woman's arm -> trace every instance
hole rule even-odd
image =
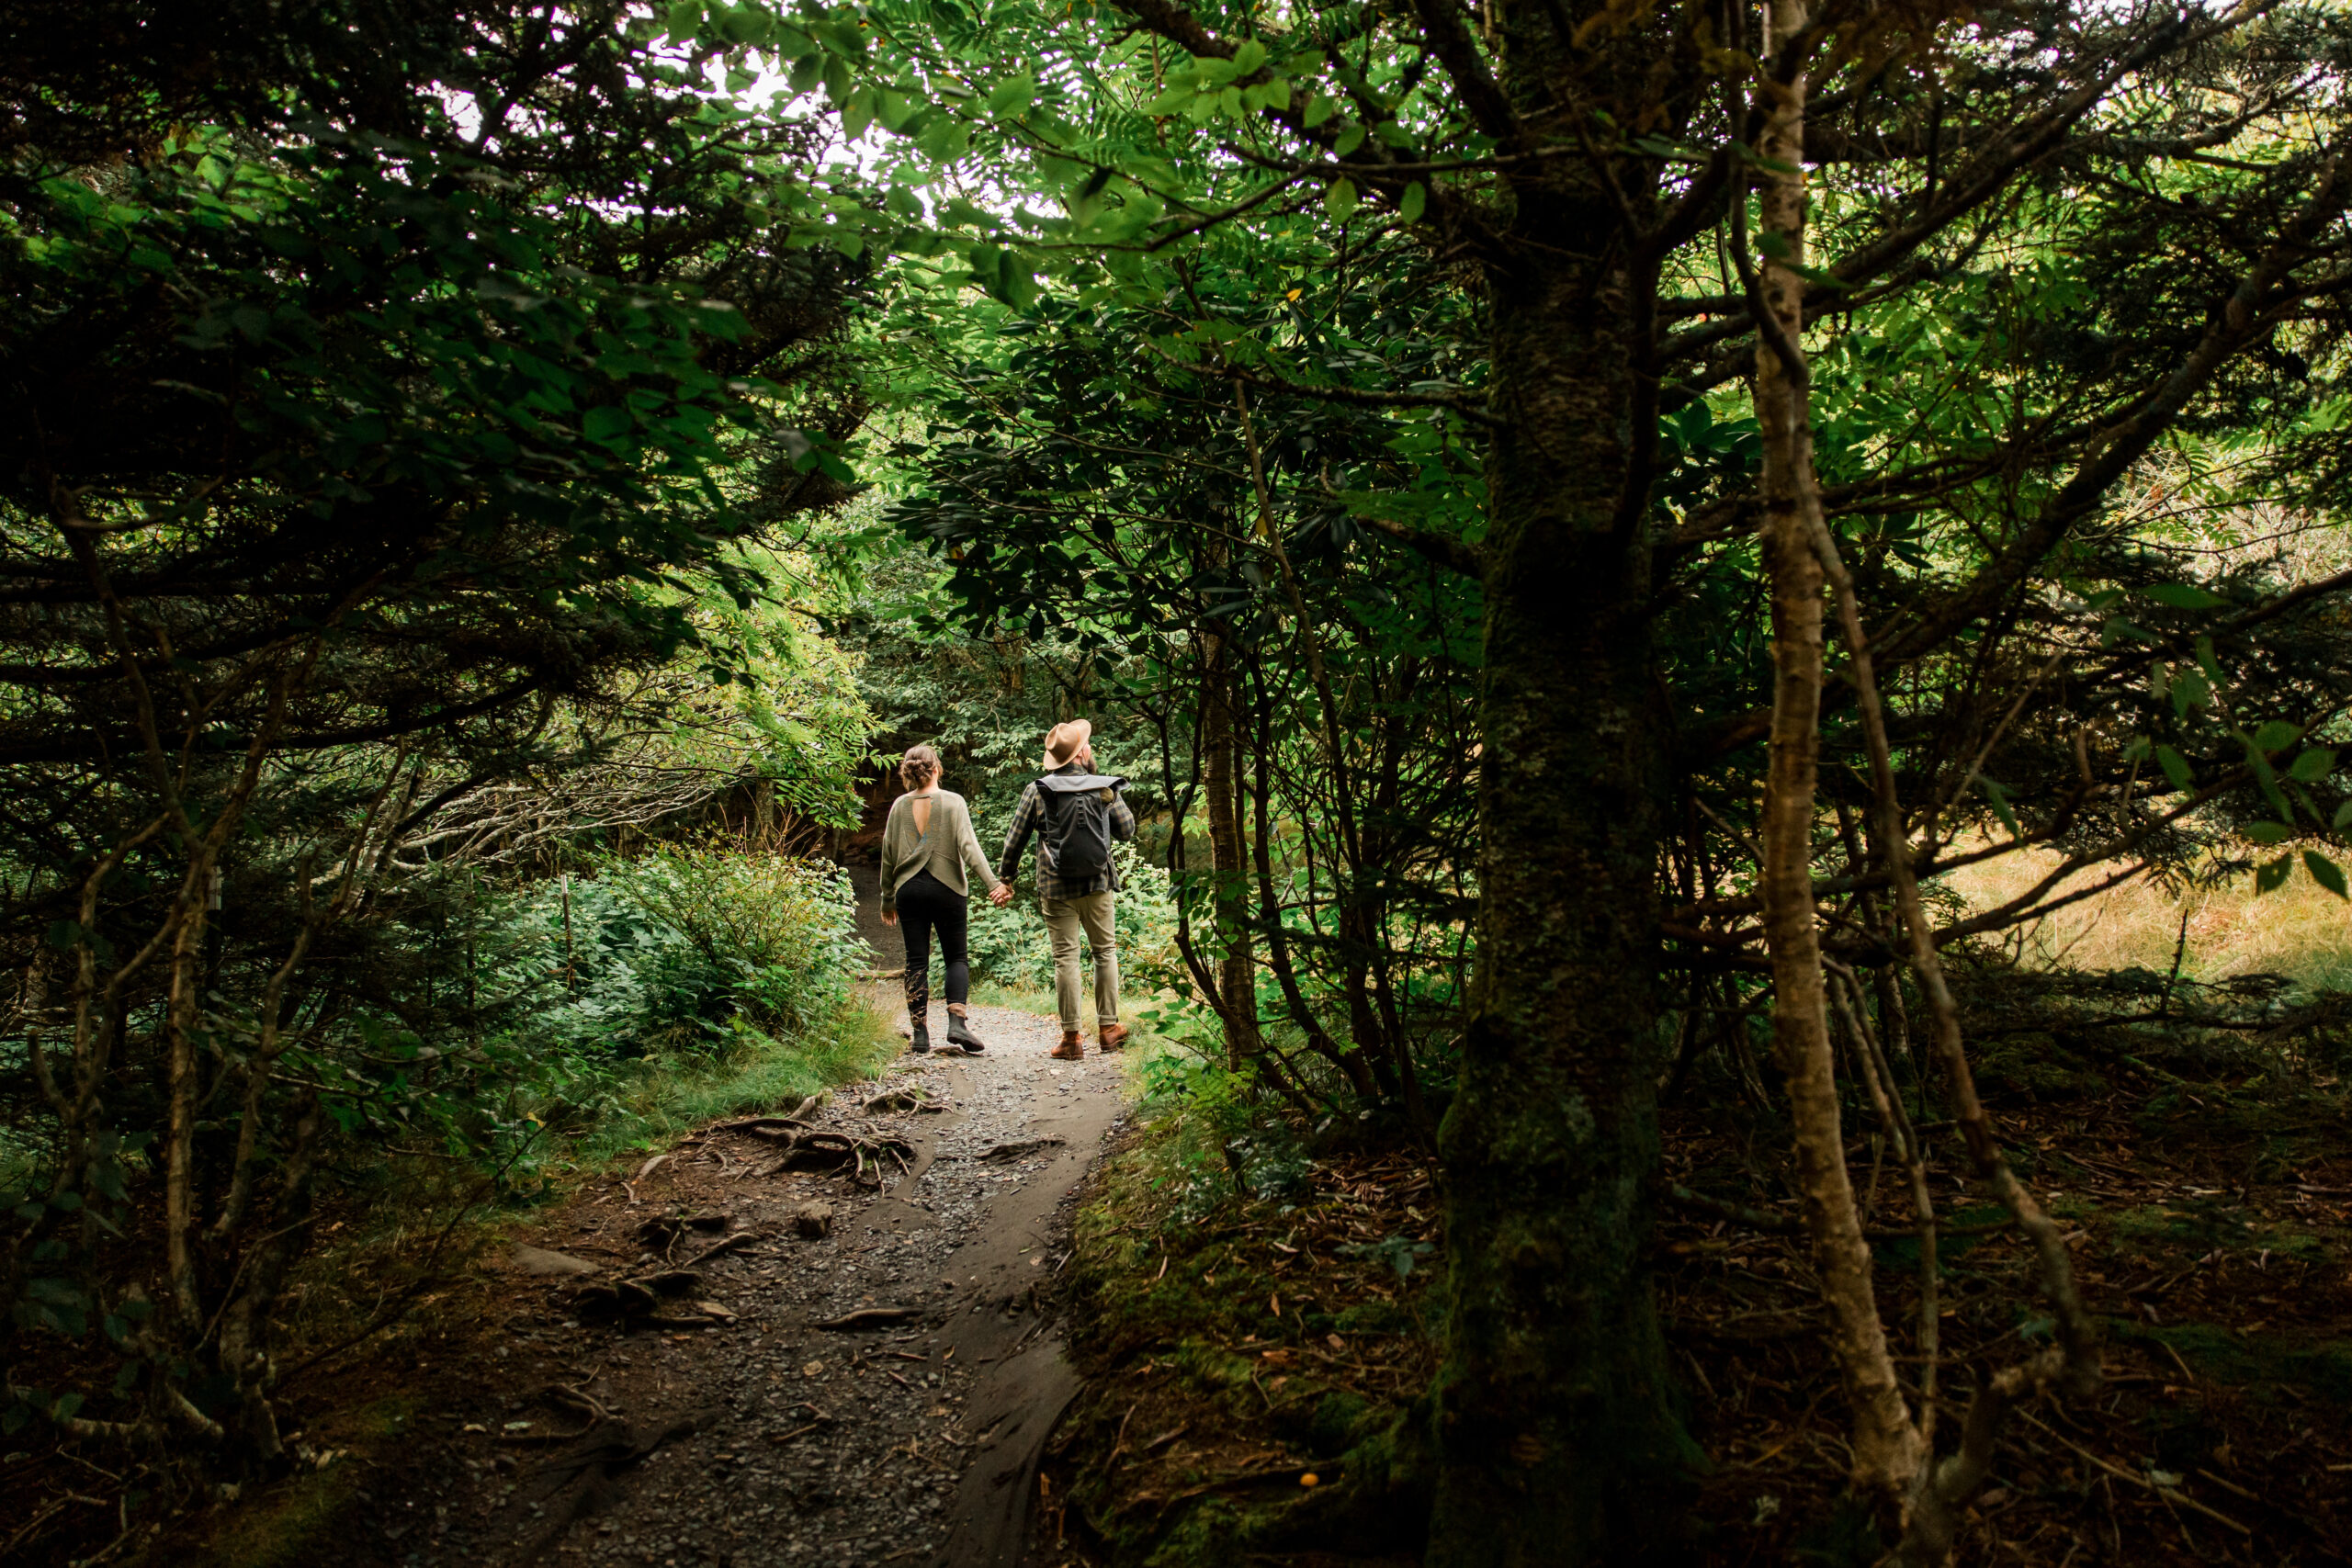
[[[880,847],[880,908],[886,919],[895,913],[895,891],[899,863],[894,852],[894,834],[907,797],[902,795],[893,802],[886,821]]]
[[[967,805],[958,810],[958,848],[960,855],[969,868],[977,870],[988,891],[993,895],[1000,881],[977,838],[976,830],[970,818]]]

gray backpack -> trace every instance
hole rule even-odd
[[[1123,776],[1049,773],[1035,780],[1045,818],[1043,834],[1051,868],[1057,877],[1073,881],[1091,879],[1109,871],[1113,839],[1108,793],[1123,788],[1127,781]]]

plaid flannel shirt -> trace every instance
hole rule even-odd
[[[1000,876],[1010,884],[1017,879],[1022,853],[1033,832],[1037,836],[1037,882],[1040,897],[1046,899],[1073,897],[1118,889],[1115,869],[1108,866],[1095,876],[1068,879],[1057,876],[1052,868],[1049,849],[1043,832],[1045,812],[1040,787],[1034,780],[1025,787],[1017,806],[1000,863]],[[1114,838],[1120,840],[1133,840],[1136,829],[1135,818],[1122,793],[1114,790],[1109,808],[1110,826]],[[1087,771],[1075,761],[1056,772],[1076,774]]]

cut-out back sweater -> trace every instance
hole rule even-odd
[[[897,892],[911,876],[923,870],[959,895],[969,895],[964,866],[971,865],[992,893],[999,881],[977,839],[964,797],[954,792],[939,788],[926,797],[905,794],[893,802],[883,833],[881,847],[881,902],[884,912],[895,912]],[[918,832],[913,807],[919,797],[933,802],[927,828]]]

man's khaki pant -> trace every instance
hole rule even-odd
[[[1106,891],[1074,897],[1041,899],[1041,909],[1049,936],[1055,972],[1057,997],[1061,1027],[1067,1033],[1081,1030],[1080,940],[1081,929],[1094,956],[1094,1000],[1099,1026],[1115,1025],[1119,1017],[1119,979],[1114,921],[1114,893]]]

